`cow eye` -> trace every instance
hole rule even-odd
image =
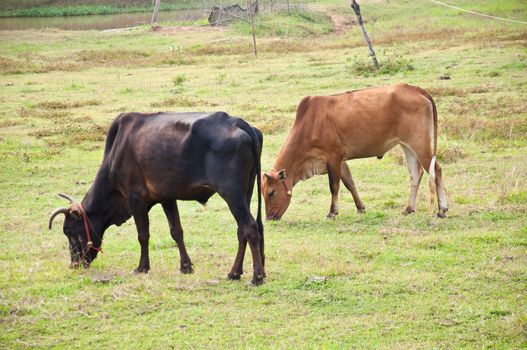
[[[275,194],[275,190],[273,190],[269,192],[269,198],[272,198]]]

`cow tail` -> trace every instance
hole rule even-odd
[[[262,147],[263,139],[260,133],[260,137],[259,137],[256,130],[243,120],[238,118],[237,126],[244,131],[251,137],[252,141],[252,146],[255,159],[255,170],[257,183],[258,205],[257,218],[256,218],[258,229],[262,239],[262,245],[263,243],[264,235],[264,231],[262,219],[261,188],[261,159]],[[260,142],[260,138],[262,138],[262,142]]]
[[[425,95],[430,101],[432,105],[433,111],[433,155],[430,163],[429,170],[429,181],[430,203],[430,210],[433,211],[435,201],[436,191],[437,191],[436,186],[435,166],[436,162],[437,146],[437,127],[438,123],[437,118],[437,110],[435,102],[431,96],[427,92]]]

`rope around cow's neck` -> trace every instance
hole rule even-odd
[[[83,217],[84,224],[87,238],[87,242],[88,248],[81,258],[81,260],[85,258],[85,257],[88,253],[90,249],[92,249],[98,252],[103,253],[102,246],[102,238],[101,241],[101,246],[97,247],[94,247],[89,228],[90,226],[93,231],[95,234],[95,231],[82,205],[79,201],[78,205],[80,210]]]

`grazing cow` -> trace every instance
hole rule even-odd
[[[340,179],[352,194],[357,209],[361,212],[365,209],[359,197],[346,161],[357,158],[376,157],[380,158],[397,144],[401,145],[404,150],[408,169],[411,176],[411,191],[405,214],[414,212],[417,192],[424,169],[429,172],[429,184],[432,204],[437,190],[439,211],[437,215],[443,218],[448,209],[441,168],[436,160],[437,136],[437,110],[432,97],[423,89],[405,84],[387,86],[358,90],[330,96],[315,96],[305,97],[299,104],[294,125],[281,149],[272,169],[264,175],[262,186],[267,219],[279,220],[288,208],[291,200],[293,187],[301,180],[306,180],[317,174],[328,174],[332,198],[328,218],[334,218],[338,213],[338,195]]]
[[[166,113],[146,114],[132,113],[122,114],[112,123],[106,141],[103,161],[94,182],[81,203],[71,197],[62,195],[71,202],[70,208],[58,208],[50,215],[49,229],[55,216],[61,213],[65,214],[63,230],[69,241],[72,266],[76,267],[81,263],[86,267],[95,259],[101,246],[104,232],[111,225],[120,225],[133,216],[136,224],[141,251],[140,263],[136,271],[146,273],[150,268],[148,244],[149,238],[149,210],[157,203],[161,204],[168,220],[171,234],[180,251],[180,272],[193,273],[191,262],[184,245],[182,228],[176,200],[195,200],[203,204],[216,192],[225,200],[238,225],[238,252],[228,279],[239,279],[243,272],[243,261],[248,240],[252,252],[254,275],[251,283],[260,285],[265,277],[263,227],[261,218],[260,169],[260,159],[263,139],[261,132],[240,119],[221,112],[211,114],[199,113]],[[256,177],[258,188],[258,214],[255,222],[250,212],[250,202]]]

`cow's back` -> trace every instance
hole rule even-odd
[[[243,133],[246,141],[251,139],[236,127],[236,119],[223,112],[216,113],[168,113],[146,114],[130,113],[119,117],[119,132],[109,155],[113,178],[120,182],[120,187],[126,188],[131,184],[137,187],[143,186],[148,195],[156,199],[169,198],[192,199],[209,195],[208,190],[199,189],[200,186],[206,186],[210,176],[207,166],[211,158],[221,153],[226,160],[235,152]]]
[[[301,115],[297,115],[294,128],[305,136],[306,143],[305,148],[320,148],[327,152],[338,152],[348,159],[356,157],[368,157],[382,155],[400,138],[399,132],[405,129],[407,124],[412,125],[416,123],[429,123],[425,112],[431,109],[431,104],[418,88],[405,84],[393,85],[352,91],[341,94],[328,96],[314,96],[305,98],[298,108],[303,110]],[[416,121],[415,115],[424,116]]]

